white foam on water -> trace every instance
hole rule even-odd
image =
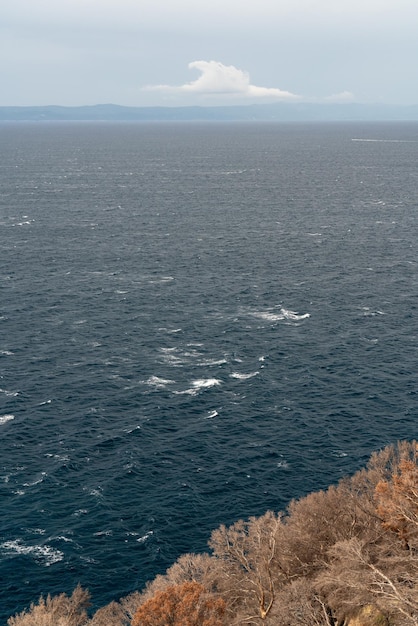
[[[34,486],[41,483],[42,483],[47,475],[47,473],[42,471],[40,477],[37,478],[31,482],[22,483],[24,484],[21,486],[28,487]]]
[[[170,334],[174,334],[182,332],[182,328],[169,329],[164,327],[161,327],[157,330]]]
[[[209,378],[207,379],[199,379],[192,381],[192,385],[194,389],[207,389],[219,385],[223,382],[219,379],[213,378]]]
[[[53,458],[59,461],[64,462],[68,462],[71,460],[70,459],[69,455],[65,454],[66,455],[58,454],[46,453],[44,456],[47,458]]]
[[[90,495],[94,497],[103,497],[102,490],[101,486],[96,489],[92,489],[88,492],[89,494]],[[85,488],[84,490],[86,490]]]
[[[303,314],[282,308],[282,312],[285,318],[285,319],[292,320],[296,320],[296,321],[305,319],[310,318],[310,314],[308,313]]]
[[[255,372],[244,374],[245,373],[234,372],[230,374],[230,377],[233,378],[240,380],[246,380],[258,375],[259,373],[259,371],[255,371]]]
[[[26,530],[31,533],[40,535],[44,535],[46,532],[46,530],[41,528],[27,528]]]
[[[281,321],[285,319],[283,313],[274,313],[266,311],[260,311],[252,313],[252,316],[260,319],[272,322]]]
[[[2,425],[10,421],[15,419],[15,416],[11,414],[7,414],[0,416],[0,425]]]
[[[88,509],[79,509],[75,511],[74,510],[73,516],[78,517],[82,515],[88,514]]]
[[[0,393],[3,393],[5,396],[10,397],[15,397],[19,395],[19,392],[11,391],[5,389],[1,389],[0,387]]]
[[[157,389],[161,389],[166,387],[166,386],[170,384],[174,384],[175,382],[174,380],[161,378],[156,376],[150,376],[145,382],[146,385],[153,387]]]
[[[143,543],[149,539],[153,534],[153,530],[149,531],[144,535],[140,537],[136,540],[139,543]]]
[[[159,284],[168,283],[174,280],[174,277],[170,276],[161,276],[163,277],[148,280],[148,283],[151,284]]]
[[[37,561],[41,563],[45,566],[50,566],[58,562],[63,560],[64,556],[63,552],[48,545],[41,545],[29,546],[23,543],[22,539],[16,539],[14,540],[6,541],[0,544],[0,548],[8,554],[12,556],[25,555],[32,556]]]
[[[220,359],[206,359],[195,364],[198,366],[217,366],[222,365],[227,363],[227,360],[224,358]]]
[[[6,356],[10,356],[14,354],[12,351],[8,350],[1,350],[0,353],[0,355]]]
[[[339,458],[347,457],[348,455],[348,454],[341,450],[334,450],[336,451],[332,452],[332,455]]]
[[[58,541],[63,541],[66,543],[75,543],[74,540],[63,535],[60,535],[54,538],[54,539]]]
[[[278,462],[277,465],[278,468],[287,469],[289,468],[289,465],[287,461],[286,460],[282,460]]]
[[[159,351],[162,355],[162,362],[174,367],[180,367],[186,364],[192,363],[198,366],[216,366],[221,365],[227,362],[225,358],[204,358],[204,354],[195,348],[201,346],[201,344],[188,344],[189,350],[183,350],[175,347],[169,348],[160,348]]]
[[[139,425],[134,426],[123,430],[128,434],[130,434],[135,431],[141,429],[141,426]]]
[[[189,395],[194,396],[198,394],[202,390],[206,390],[219,385],[223,382],[219,379],[213,378],[209,378],[207,379],[199,379],[192,381],[192,387],[187,389],[183,391],[174,391],[174,395]]]
[[[309,313],[300,314],[300,313],[280,307],[280,309],[278,312],[270,310],[260,311],[252,311],[251,316],[261,319],[272,322],[276,322],[285,320],[298,321],[306,319],[310,317]]]
[[[227,170],[219,172],[219,174],[227,176],[233,175],[237,175],[245,173],[248,170],[244,169],[241,169],[237,170]]]
[[[181,367],[184,363],[184,359],[176,355],[177,349],[175,348],[161,348],[160,351],[163,354],[162,359],[164,363],[174,367]]]
[[[219,415],[218,411],[214,410],[213,410],[204,418],[207,419],[211,419],[218,416]]]
[[[385,315],[385,313],[383,311],[379,310],[373,310],[368,307],[362,307],[363,315],[369,317],[374,317],[378,315]]]

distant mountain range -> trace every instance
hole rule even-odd
[[[341,104],[285,103],[232,106],[224,106],[202,107],[198,106],[178,107],[128,107],[110,104],[70,107],[53,105],[49,106],[0,107],[0,121],[253,121],[278,122],[331,121],[418,121],[418,105],[407,106],[387,105],[374,105],[350,103]]]

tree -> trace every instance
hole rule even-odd
[[[86,610],[89,605],[90,593],[78,585],[70,597],[63,593],[52,598],[49,594],[45,600],[42,596],[37,604],[31,604],[29,611],[24,611],[17,615],[8,619],[8,626],[84,626],[87,622],[87,614]]]
[[[88,626],[129,626],[131,623],[129,616],[120,603],[113,601],[96,611],[96,612],[88,623]]]
[[[402,541],[405,547],[409,549],[418,549],[418,467],[417,456],[418,448],[416,444],[407,457],[401,457],[397,465],[393,468],[390,476],[385,480],[380,480],[376,487],[375,494],[377,505],[377,511],[382,520],[384,528],[394,532]]]
[[[240,520],[228,528],[223,525],[213,532],[209,544],[212,549],[217,560],[216,576],[218,589],[227,602],[228,609],[232,612],[237,612],[241,615],[239,623],[258,623],[267,619],[275,601],[277,590],[286,579],[286,573],[280,570],[280,565],[276,557],[279,543],[279,534],[281,527],[281,517],[270,511],[258,518],[252,517],[248,521]]]
[[[314,588],[311,582],[305,578],[299,578],[284,586],[278,594],[276,603],[272,613],[273,623],[282,626],[334,626],[335,622],[330,611]]]
[[[417,626],[418,620],[418,560],[406,552],[390,535],[382,536],[380,543],[372,543],[355,538],[337,543],[329,550],[330,562],[316,578],[316,588],[325,597],[327,602],[334,610],[335,614],[341,618],[355,612],[361,606],[374,605],[384,614],[393,618],[393,623],[411,626]]]
[[[132,621],[132,626],[222,626],[224,622],[225,604],[222,599],[207,593],[203,585],[196,582],[185,582],[185,583],[168,587],[164,590],[157,593],[142,604],[136,612]]]

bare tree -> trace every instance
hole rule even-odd
[[[88,622],[86,609],[89,605],[90,596],[88,591],[83,589],[78,585],[70,597],[63,593],[52,598],[49,594],[45,600],[42,596],[37,604],[31,604],[29,611],[24,611],[17,615],[8,619],[8,626],[83,626]]]
[[[384,537],[380,544],[370,544],[357,538],[337,543],[330,550],[330,564],[317,576],[316,587],[326,598],[328,603],[339,616],[346,615],[365,605],[374,605],[384,614],[392,616],[394,623],[411,626],[418,626],[418,559],[404,550],[389,537]]]
[[[131,622],[131,618],[126,612],[121,604],[117,602],[112,602],[96,611],[96,612],[88,623],[88,626],[129,626]]]
[[[334,626],[335,624],[332,613],[316,590],[313,587],[310,581],[305,578],[300,578],[284,586],[277,595],[276,602],[272,612],[273,623],[282,626]]]
[[[272,512],[268,512],[260,518],[253,517],[246,521],[240,520],[228,528],[223,526],[213,532],[209,545],[212,549],[217,560],[217,567],[216,572],[218,589],[225,599],[229,610],[233,613],[239,610],[241,623],[258,623],[267,619],[274,604],[278,587],[286,580],[285,572],[281,571],[277,556],[279,533],[281,526],[281,517]]]

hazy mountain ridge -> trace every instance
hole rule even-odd
[[[279,104],[201,107],[197,106],[169,107],[131,107],[109,104],[70,107],[54,105],[44,106],[0,106],[0,121],[266,121],[289,122],[320,121],[418,121],[418,105],[402,106],[392,105],[342,104],[283,103]]]

